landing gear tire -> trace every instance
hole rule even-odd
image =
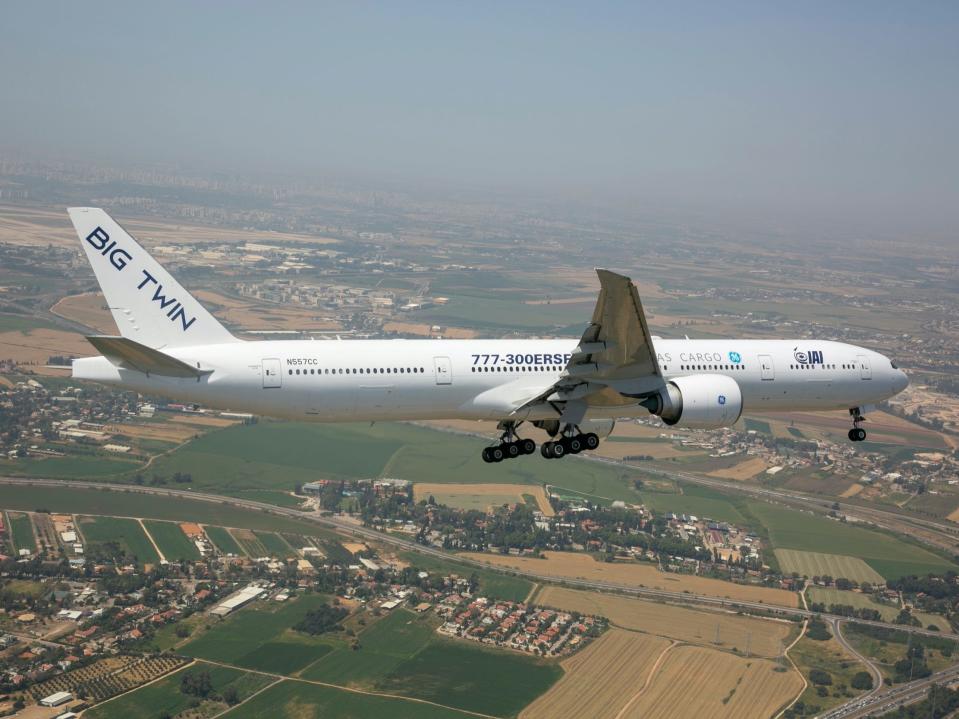
[[[482,450],[481,456],[484,462],[489,463],[495,462],[492,456],[492,447],[487,447]]]
[[[853,419],[853,428],[849,430],[848,435],[849,440],[853,442],[860,442],[865,440],[867,435],[865,430],[860,426],[865,420],[860,408],[856,407],[849,410],[850,414]]]
[[[599,445],[600,441],[598,435],[594,433],[590,432],[583,435],[583,440],[584,448],[591,451],[596,449]]]
[[[860,442],[865,440],[867,435],[866,431],[861,428],[854,428],[849,430],[848,436],[851,441],[856,442]]]
[[[528,438],[519,441],[518,444],[520,447],[522,454],[526,455],[530,455],[534,453],[536,449],[536,445],[533,440]]]
[[[510,459],[518,457],[522,453],[521,448],[519,442],[510,442],[502,445],[505,451],[505,456]]]
[[[552,446],[550,456],[555,459],[559,459],[565,456],[569,451],[565,441],[561,440],[559,441],[550,443]]]
[[[547,459],[552,459],[552,448],[553,444],[550,440],[541,444],[541,456]]]
[[[493,462],[499,462],[507,457],[503,445],[501,445],[490,448],[490,454]]]
[[[565,438],[564,443],[570,454],[578,454],[586,448],[581,436],[574,436],[572,437]]]

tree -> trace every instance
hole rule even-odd
[[[856,673],[851,680],[851,687],[858,690],[871,690],[873,687],[873,676],[868,672],[862,671]]]
[[[228,705],[233,706],[239,703],[240,699],[238,691],[234,686],[227,686],[222,693],[222,698]]]
[[[821,686],[827,686],[832,685],[832,676],[826,671],[819,669],[812,669],[809,673],[810,681],[814,684]]]

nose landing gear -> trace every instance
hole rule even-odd
[[[853,419],[853,428],[849,430],[848,435],[849,440],[855,442],[860,442],[865,440],[867,436],[866,432],[861,426],[865,419],[859,407],[850,408],[849,412]]]

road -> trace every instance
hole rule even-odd
[[[882,693],[871,693],[835,708],[819,717],[822,719],[857,719],[870,716],[877,716],[895,709],[899,706],[920,701],[926,697],[932,684],[949,685],[959,681],[959,666],[954,666],[943,670],[923,679],[896,686]]]
[[[388,534],[333,516],[323,516],[261,502],[196,491],[77,480],[33,479],[0,477],[0,484],[62,488],[80,488],[121,491],[131,493],[186,498],[218,504],[227,503],[234,506],[317,523],[321,526],[334,529],[377,542],[462,565],[507,575],[518,576],[535,582],[555,584],[587,590],[610,592],[660,601],[700,605],[733,611],[756,612],[791,618],[807,618],[819,616],[829,622],[844,621],[846,617],[815,612],[803,608],[772,605],[765,603],[700,595],[684,592],[675,592],[640,586],[573,578],[562,578],[534,572],[500,567]],[[931,631],[921,628],[857,619],[855,623],[924,635],[959,639],[957,634]]]

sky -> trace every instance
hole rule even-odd
[[[0,150],[99,163],[172,163],[198,170],[330,177],[336,174],[611,199],[625,203],[762,215],[787,221],[804,217],[912,232],[940,232],[959,240],[959,3],[949,2],[498,3],[438,2],[434,3],[40,2],[4,3],[0,19]]]

